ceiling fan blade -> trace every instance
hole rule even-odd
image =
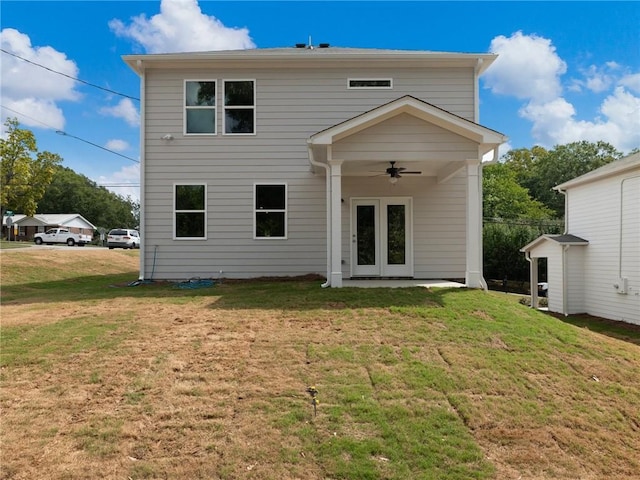
[[[404,174],[415,174],[419,175],[423,173],[420,171],[403,171],[401,172],[404,176]]]

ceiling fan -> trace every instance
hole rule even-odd
[[[391,166],[386,169],[386,174],[390,175],[389,176],[390,183],[396,183],[399,178],[401,178],[401,174],[406,175],[414,174],[419,175],[423,173],[420,171],[407,171],[406,167],[395,167],[395,161],[390,161]]]

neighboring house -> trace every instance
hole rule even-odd
[[[531,285],[538,285],[538,259],[546,257],[548,272],[548,305],[550,311],[565,314],[585,313],[609,319],[619,320],[640,325],[640,153],[636,153],[557,186],[556,190],[565,194],[565,235],[543,235],[521,249],[531,261]],[[537,288],[532,288],[532,306],[538,307]]]
[[[141,78],[141,279],[177,279],[201,277],[247,278],[265,276],[293,276],[314,273],[327,276],[327,286],[340,287],[347,278],[380,278],[463,279],[469,287],[482,288],[482,158],[507,140],[505,136],[479,124],[478,76],[494,61],[496,55],[336,48],[323,44],[316,48],[301,44],[291,48],[124,56],[124,60]]]
[[[14,237],[15,233],[11,233],[11,238],[21,241],[31,241],[36,233],[44,232],[50,228],[67,227],[71,232],[93,236],[96,227],[82,216],[78,214],[36,214],[33,216],[28,216],[20,214],[11,216],[13,232],[17,231],[17,237]],[[2,238],[8,238],[7,218],[5,215],[2,225]]]

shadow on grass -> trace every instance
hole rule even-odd
[[[620,340],[622,340],[640,346],[640,325],[631,324],[621,321],[611,320],[584,314],[578,315],[571,315],[567,317],[558,314],[550,313],[548,314],[563,322]]]
[[[137,282],[134,274],[123,274],[84,276],[60,280],[3,286],[0,299],[4,305],[12,305],[124,298],[148,298],[211,297],[212,301],[208,308],[219,309],[264,309],[287,310],[380,308],[399,307],[445,307],[445,295],[463,293],[467,289],[455,288],[427,289],[420,287],[394,289],[388,288],[360,288],[324,289],[320,287],[321,281],[316,280],[258,281],[222,281],[206,288],[178,288],[178,282]]]
[[[222,283],[218,289],[219,298],[209,306],[216,309],[246,309],[303,310],[324,309],[329,310],[371,308],[410,307],[445,307],[445,295],[467,290],[460,288],[446,288],[426,289],[422,287],[398,288],[321,288],[321,281],[306,281],[271,281],[265,282],[255,281]]]

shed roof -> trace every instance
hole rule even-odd
[[[553,235],[549,234],[546,234],[539,237],[533,241],[526,245],[519,250],[522,252],[528,252],[537,246],[544,242],[548,241],[552,241],[560,245],[577,246],[584,246],[588,245],[589,241],[575,235],[569,234],[557,234]]]

